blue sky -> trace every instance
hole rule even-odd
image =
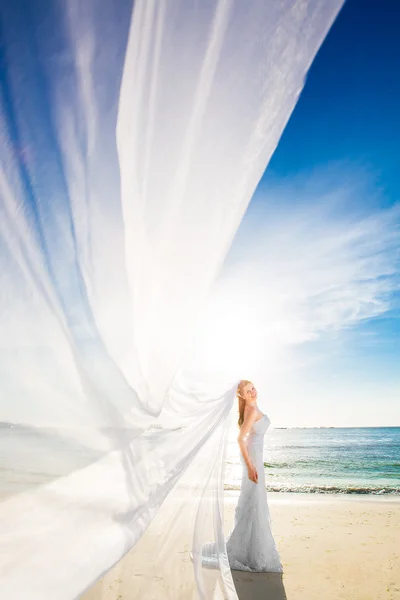
[[[400,78],[399,74],[400,54],[400,5],[397,1],[347,0],[312,65],[303,91],[239,230],[228,258],[222,278],[229,282],[229,265],[233,272],[239,263],[260,262],[256,295],[263,299],[270,333],[273,320],[281,321],[279,333],[264,351],[265,360],[256,382],[264,395],[260,398],[276,426],[351,426],[400,425],[400,334],[399,259],[400,158],[398,147],[400,136]],[[287,343],[282,345],[276,340],[286,336]],[[295,300],[286,302],[284,291]]]
[[[400,78],[399,74],[400,46],[399,26],[400,20],[400,3],[395,0],[347,0],[327,36],[309,71],[305,87],[266,173],[263,183],[267,184],[270,177],[287,177],[294,173],[336,161],[348,162],[369,171],[376,179],[376,183],[381,189],[383,202],[390,204],[400,198],[400,190],[398,141],[400,137],[399,101],[400,97]]]

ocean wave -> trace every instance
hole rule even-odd
[[[343,450],[348,451],[353,451],[359,449],[382,447],[393,447],[397,448],[400,446],[399,441],[391,438],[384,438],[376,439],[372,438],[368,439],[358,439],[346,439],[312,440],[308,439],[303,442],[297,443],[267,443],[265,447],[270,449],[293,450],[300,450],[311,449],[312,451],[321,450],[325,451],[331,449],[337,451]]]
[[[383,495],[400,495],[400,487],[390,486],[348,486],[326,485],[303,485],[295,484],[291,485],[287,484],[270,484],[266,486],[267,491],[272,492],[299,493],[310,494],[314,493],[325,494],[360,494]],[[232,484],[225,484],[223,489],[233,491],[240,491],[240,485]]]
[[[335,467],[340,470],[364,471],[392,469],[396,470],[400,468],[400,464],[384,457],[373,460],[369,459],[359,460],[353,458],[347,462],[339,461],[333,457],[327,457],[323,458],[317,458],[297,459],[290,461],[284,461],[264,462],[264,468],[272,469],[290,468],[295,470],[307,468],[319,468],[323,466]],[[239,464],[238,461],[225,461],[229,464]]]

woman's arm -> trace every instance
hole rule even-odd
[[[254,408],[250,407],[248,408],[246,407],[244,415],[244,421],[240,429],[238,439],[238,443],[243,456],[244,460],[249,472],[249,477],[252,481],[256,482],[257,477],[257,473],[255,468],[250,458],[247,447],[247,438],[251,428],[256,419],[258,413]]]

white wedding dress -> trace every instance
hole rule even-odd
[[[229,562],[231,569],[236,570],[262,572],[276,572],[281,573],[283,569],[271,530],[271,524],[267,498],[263,454],[264,435],[270,425],[270,421],[267,415],[264,415],[254,423],[248,435],[248,449],[249,455],[258,473],[258,484],[249,480],[247,467],[240,452],[240,456],[243,470],[242,475],[241,489],[235,513],[234,527],[226,540],[226,544]]]

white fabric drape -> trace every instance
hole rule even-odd
[[[178,507],[192,518],[194,545],[215,539],[221,554],[220,571],[213,577],[194,566],[199,597],[211,597],[210,587],[237,598],[226,560],[222,528],[222,470],[225,442],[235,382],[224,383],[225,391],[194,389],[186,379],[175,379],[197,318],[245,210],[295,104],[313,57],[341,6],[341,0],[203,0],[119,0],[111,2],[67,0],[17,0],[1,3],[0,224],[0,473],[0,596],[9,599],[68,600],[77,596],[137,543],[163,503],[165,543],[158,546],[160,557],[178,546]],[[139,598],[152,597],[152,580]]]

